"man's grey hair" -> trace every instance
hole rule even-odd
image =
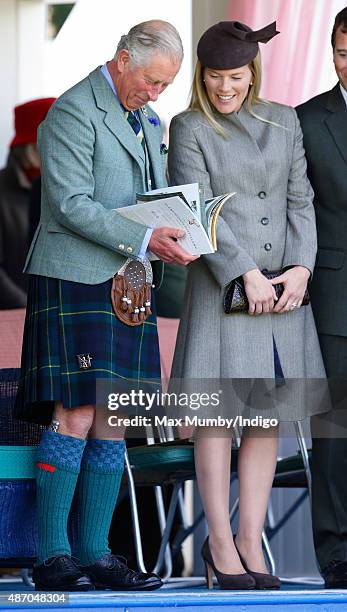
[[[128,34],[122,36],[118,44],[114,58],[115,60],[121,50],[126,49],[129,53],[131,65],[135,67],[143,66],[148,64],[155,53],[166,55],[180,63],[183,58],[183,47],[181,39],[178,32],[174,26],[166,21],[156,20],[152,20],[138,24],[131,28]]]

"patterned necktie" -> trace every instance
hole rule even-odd
[[[134,132],[136,136],[138,141],[142,146],[144,149],[145,145],[144,135],[140,121],[137,118],[134,113],[133,113],[129,111],[125,111],[125,116],[127,120]]]

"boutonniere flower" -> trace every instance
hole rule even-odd
[[[160,151],[161,155],[167,155],[168,153],[168,148],[166,144],[165,143],[161,143],[160,147]]]
[[[147,108],[145,106],[141,108],[141,110],[144,116],[148,119],[149,123],[150,123],[155,126],[159,126],[160,124],[160,120],[155,117],[149,117]]]

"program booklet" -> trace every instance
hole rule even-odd
[[[153,228],[166,227],[178,228],[185,230],[185,236],[178,240],[184,250],[193,255],[198,255],[212,253],[217,250],[216,225],[219,214],[223,206],[236,192],[229,193],[205,200],[203,187],[197,183],[182,185],[153,190],[143,194],[137,194],[137,204],[116,209],[118,213],[130,219]]]

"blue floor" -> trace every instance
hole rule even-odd
[[[68,603],[55,605],[44,602],[35,602],[35,592],[30,590],[21,583],[0,581],[0,610],[5,611],[15,608],[28,608],[42,612],[53,607],[62,612],[67,608],[76,612],[84,612],[88,607],[100,612],[109,608],[118,612],[132,612],[149,611],[158,612],[164,608],[168,611],[187,610],[199,612],[221,612],[228,610],[235,612],[336,612],[347,612],[347,590],[324,590],[320,585],[284,584],[280,591],[267,591],[239,592],[222,591],[215,587],[212,591],[208,591],[201,581],[196,579],[188,580],[179,579],[171,581],[158,591],[145,593],[134,593],[103,591],[91,592],[82,594],[70,593]],[[22,601],[17,603],[7,600],[10,593],[21,594]],[[27,593],[27,601],[23,601]]]

